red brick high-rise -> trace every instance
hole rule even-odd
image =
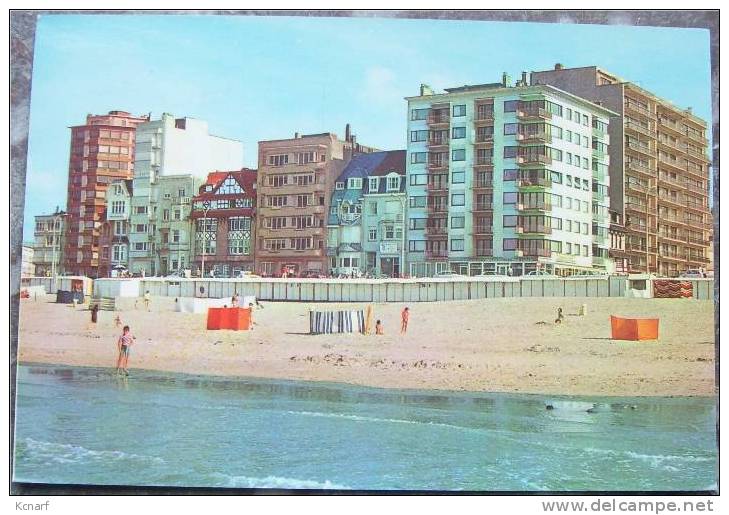
[[[67,198],[67,232],[63,268],[66,273],[97,277],[99,262],[99,228],[103,222],[106,190],[110,182],[119,179],[132,179],[133,173],[136,125],[149,121],[149,116],[135,116],[123,111],[111,111],[105,115],[87,115],[86,124],[72,127]]]

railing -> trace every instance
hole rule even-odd
[[[691,147],[685,147],[687,153],[690,155],[698,157],[705,159],[708,159],[704,152],[690,148]]]
[[[524,234],[540,234],[547,235],[552,234],[552,228],[545,226],[525,226],[521,225],[517,227],[517,232]],[[521,229],[521,231],[518,230]]]
[[[517,117],[521,119],[537,118],[544,119],[552,119],[552,113],[542,108],[532,108],[530,109],[517,109]]]
[[[481,225],[476,225],[478,226],[474,226],[473,232],[480,235],[485,234],[493,234],[493,226],[491,225],[487,226]]]
[[[520,248],[521,252],[522,252],[523,256],[536,257],[551,257],[552,253],[550,249],[528,248]]]
[[[517,156],[517,164],[522,165],[533,165],[538,164],[551,165],[552,161],[551,157],[544,155],[533,155],[529,156]]]
[[[522,204],[524,203],[517,204],[517,210],[522,211],[532,210],[547,211],[551,211],[552,207],[551,203],[538,202],[536,203]]]
[[[631,141],[627,141],[626,143],[627,147],[636,151],[641,152],[647,154],[653,155],[653,150],[650,146],[646,145],[642,145],[638,143]]]
[[[450,122],[450,117],[447,111],[443,110],[445,114],[440,113],[436,112],[433,112],[428,115],[428,124],[442,124]]]
[[[641,164],[636,161],[627,161],[627,165],[630,169],[650,175],[655,174],[655,170]]]
[[[446,137],[442,137],[438,138],[429,138],[428,142],[430,146],[445,146],[449,145],[450,138]]]
[[[426,226],[425,233],[425,234],[429,236],[434,235],[446,235],[447,233],[447,227],[443,226],[444,227],[438,226]]]
[[[548,179],[544,178],[521,178],[517,180],[517,187],[533,187],[537,186],[542,187],[552,187],[552,181]]]
[[[636,131],[642,134],[650,137],[655,138],[657,132],[648,127],[642,125],[628,121],[625,124],[625,128]]]
[[[493,209],[493,204],[491,203],[475,203],[473,206],[473,211],[492,211]]]
[[[552,136],[544,132],[538,132],[540,133],[525,134],[521,133],[517,135],[517,139],[519,143],[530,143],[537,142],[548,143],[552,143]]]
[[[475,161],[475,166],[493,165],[493,158],[491,157],[477,157]]]
[[[448,183],[444,181],[445,182],[431,182],[427,183],[426,189],[429,191],[443,191],[448,190]]]
[[[654,113],[647,109],[634,102],[626,101],[624,104],[625,108],[639,113],[645,116],[653,118],[656,117]]]
[[[427,248],[425,253],[426,257],[431,259],[436,258],[447,258],[448,256],[448,251],[446,250],[427,250]]]
[[[475,255],[478,257],[489,257],[493,256],[493,248],[476,248],[475,251]]]
[[[685,133],[680,127],[678,123],[673,122],[669,122],[667,118],[658,117],[658,122],[662,127],[667,128],[681,135],[685,135]]]
[[[476,179],[473,184],[473,188],[493,188],[493,181],[491,180],[482,180]]]
[[[493,135],[480,135],[480,137],[477,133],[475,141],[475,144],[489,144],[493,143],[494,140]]]
[[[441,205],[437,204],[439,205],[428,205],[427,208],[428,212],[447,212],[448,210],[448,206],[446,205]]]

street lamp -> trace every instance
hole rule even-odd
[[[53,224],[51,233],[52,239],[52,261],[51,265],[52,267],[53,287],[55,287],[56,281],[56,247],[60,245],[60,238],[56,235],[60,233],[60,226],[59,221],[63,215],[57,213],[53,218]]]

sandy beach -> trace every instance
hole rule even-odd
[[[308,309],[337,309],[344,305],[303,303],[265,303],[263,309],[255,310],[255,331],[207,331],[205,315],[175,313],[173,299],[153,298],[150,313],[142,308],[113,312],[100,311],[98,327],[90,328],[90,312],[84,307],[55,304],[51,296],[21,301],[19,362],[87,366],[114,367],[117,355],[116,340],[121,331],[113,323],[117,313],[137,338],[130,360],[130,369],[145,369],[200,374],[341,382],[379,387],[582,395],[651,396],[702,396],[715,395],[713,302],[683,299],[541,298],[515,298],[410,304],[410,327],[406,335],[399,335],[400,304],[374,304],[375,318],[383,321],[385,335],[308,335]],[[643,342],[611,341],[609,315],[660,318],[660,340]],[[554,324],[557,307],[562,307],[566,316],[563,324]],[[587,305],[587,316],[576,316],[582,303]],[[351,310],[365,305],[346,304]]]

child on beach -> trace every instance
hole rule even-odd
[[[402,312],[401,315],[401,334],[405,334],[407,330],[409,319],[409,307],[405,307]]]
[[[117,314],[114,321],[116,327],[121,327],[122,322],[119,314]]]
[[[255,324],[253,315],[254,309],[254,305],[253,303],[249,303],[248,308],[249,306],[250,314],[250,330],[253,330]]]
[[[117,362],[117,373],[123,373],[128,376],[128,363],[130,348],[136,339],[130,332],[130,326],[124,326],[123,333],[119,338],[117,343],[119,354]]]
[[[384,330],[380,319],[376,321],[375,330],[375,334],[378,335],[384,335]]]
[[[150,311],[149,306],[150,308],[150,301],[151,299],[150,292],[147,290],[144,295],[144,299],[145,309],[146,307],[147,311]]]

